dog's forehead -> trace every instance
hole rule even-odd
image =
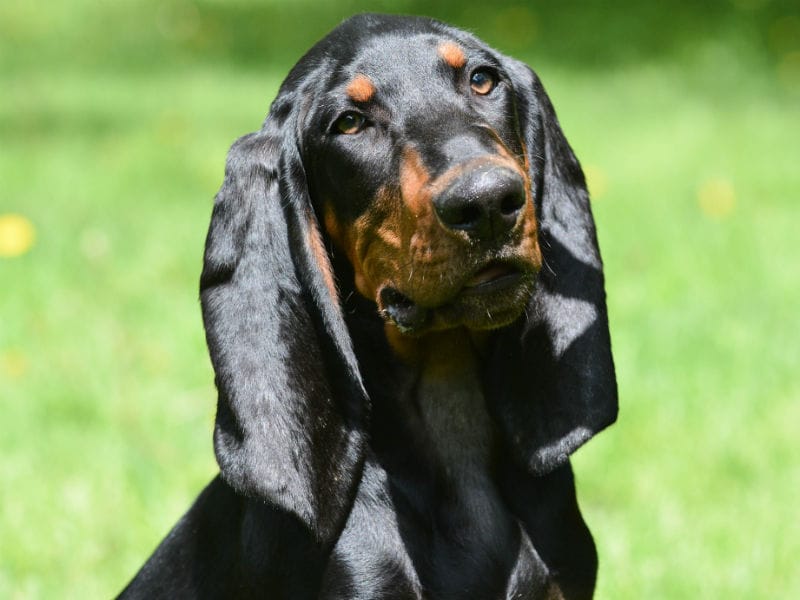
[[[451,70],[463,68],[471,59],[486,57],[487,52],[442,33],[419,33],[412,35],[388,35],[376,36],[366,41],[352,58],[348,64],[342,66],[343,82],[345,86],[357,77],[367,78],[377,91],[386,93],[399,92],[406,93],[410,90],[417,89],[423,80],[430,81],[434,78],[444,81],[452,80]]]
[[[418,33],[411,35],[390,34],[372,37],[366,40],[352,59],[350,66],[355,68],[366,69],[376,73],[394,70],[405,66],[420,65],[430,66],[437,61],[437,47],[445,42],[457,43],[444,35],[433,33]]]

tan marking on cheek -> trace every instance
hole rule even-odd
[[[370,259],[369,250],[374,241],[371,231],[369,215],[360,217],[354,222],[351,228],[352,244],[349,256],[354,272],[354,281],[356,288],[363,297],[375,301],[377,294],[376,286],[372,282],[368,272],[370,265]]]
[[[402,246],[402,241],[399,230],[399,225],[396,221],[396,218],[383,223],[378,229],[376,233],[377,236],[384,245],[396,251],[400,250]]]
[[[532,200],[529,193],[526,202],[523,227],[523,237],[521,245],[523,252],[530,261],[533,266],[537,269],[541,268],[542,262],[541,251],[538,242],[538,225]]]
[[[346,255],[353,269],[355,289],[368,300],[376,301],[379,288],[395,276],[398,266],[402,243],[391,208],[394,200],[382,189],[372,201],[368,210],[357,218],[353,223],[345,224],[339,222],[331,206],[325,205],[323,209],[323,219],[325,229],[337,248]]]
[[[363,226],[359,228],[356,254],[362,259],[363,286],[358,290],[368,298],[378,301],[378,292],[384,285],[396,285],[398,278],[402,276],[400,266],[407,263],[403,249],[405,245],[401,231],[402,221],[398,208],[400,204],[396,189],[382,188],[378,193],[369,210],[359,220],[363,219]]]
[[[347,241],[344,237],[343,233],[343,229],[329,204],[326,203],[323,207],[323,225],[326,232],[338,248],[347,252]]]
[[[376,93],[376,88],[372,81],[366,76],[362,74],[357,74],[350,82],[346,88],[347,95],[354,101],[360,103],[365,103],[370,101]]]
[[[521,145],[523,156],[523,166],[527,177],[530,177],[530,160],[529,155],[526,144],[522,141]]]
[[[343,251],[350,262],[357,271],[360,266],[360,262],[358,259],[358,247],[360,235],[360,219],[350,224],[344,224],[339,221],[332,209],[326,207],[324,215],[325,228],[337,248],[341,251]]]
[[[526,199],[522,226],[522,237],[519,248],[522,253],[537,270],[541,268],[542,262],[541,250],[538,241],[538,223],[529,172],[527,169],[524,173]],[[526,153],[524,157],[525,162],[527,165],[528,158]]]
[[[357,259],[356,246],[357,240],[356,233],[354,226],[346,227],[341,224],[330,206],[326,204],[323,209],[323,216],[324,226],[326,231],[338,249],[344,252],[352,266],[354,271],[354,277],[356,288],[360,291],[364,284],[363,272],[361,263]]]
[[[338,292],[330,261],[319,230],[313,220],[309,219],[309,227],[307,237],[307,243],[322,274],[324,282],[330,293],[334,301],[338,303]]]
[[[525,181],[526,199],[526,205],[525,212],[523,216],[524,221],[523,226],[523,251],[527,255],[531,262],[537,269],[541,268],[542,262],[541,250],[538,241],[538,221],[535,209],[535,204],[532,192],[532,184],[530,170],[530,159],[525,143],[521,141],[522,151],[522,175]]]
[[[447,41],[440,44],[437,49],[438,54],[447,64],[456,69],[462,68],[467,62],[466,56],[461,46],[456,43],[451,41]]]

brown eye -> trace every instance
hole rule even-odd
[[[365,117],[359,113],[353,112],[346,112],[337,119],[334,124],[334,131],[343,134],[347,134],[349,135],[358,133],[363,128],[365,121]]]
[[[487,95],[494,89],[497,83],[496,77],[494,73],[488,69],[482,68],[473,72],[470,78],[470,86],[474,92],[480,95]]]

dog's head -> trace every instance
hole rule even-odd
[[[451,327],[491,331],[485,377],[489,406],[516,457],[535,473],[545,473],[566,461],[570,453],[616,417],[616,390],[607,324],[602,267],[582,172],[561,131],[547,95],[529,67],[496,52],[469,34],[428,19],[364,15],[346,21],[303,56],[284,82],[261,130],[237,141],[229,156],[225,182],[217,198],[208,237],[201,289],[208,342],[220,392],[214,445],[224,478],[241,493],[258,496],[299,517],[321,541],[332,542],[343,523],[359,481],[369,403],[341,309],[338,284],[366,297],[397,335],[418,337]],[[330,251],[346,258],[347,269],[332,268]]]
[[[329,71],[304,119],[302,140],[309,186],[324,227],[339,251],[344,252],[352,265],[356,290],[375,302],[382,314],[405,333],[416,335],[461,325],[474,329],[496,328],[514,321],[525,308],[541,263],[528,156],[518,120],[513,82],[500,57],[470,37],[405,20],[384,35],[370,35],[368,20],[345,30],[366,29],[336,45],[337,64]]]

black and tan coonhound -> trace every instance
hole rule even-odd
[[[123,598],[527,599],[592,597],[597,569],[595,545],[578,509],[569,454],[616,419],[617,395],[609,337],[602,268],[584,177],[538,77],[525,65],[495,51],[471,35],[428,18],[360,15],[346,21],[316,45],[295,65],[282,85],[261,130],[238,139],[229,153],[225,179],[214,205],[201,280],[203,316],[219,394],[214,439],[220,471],[123,592]]]

